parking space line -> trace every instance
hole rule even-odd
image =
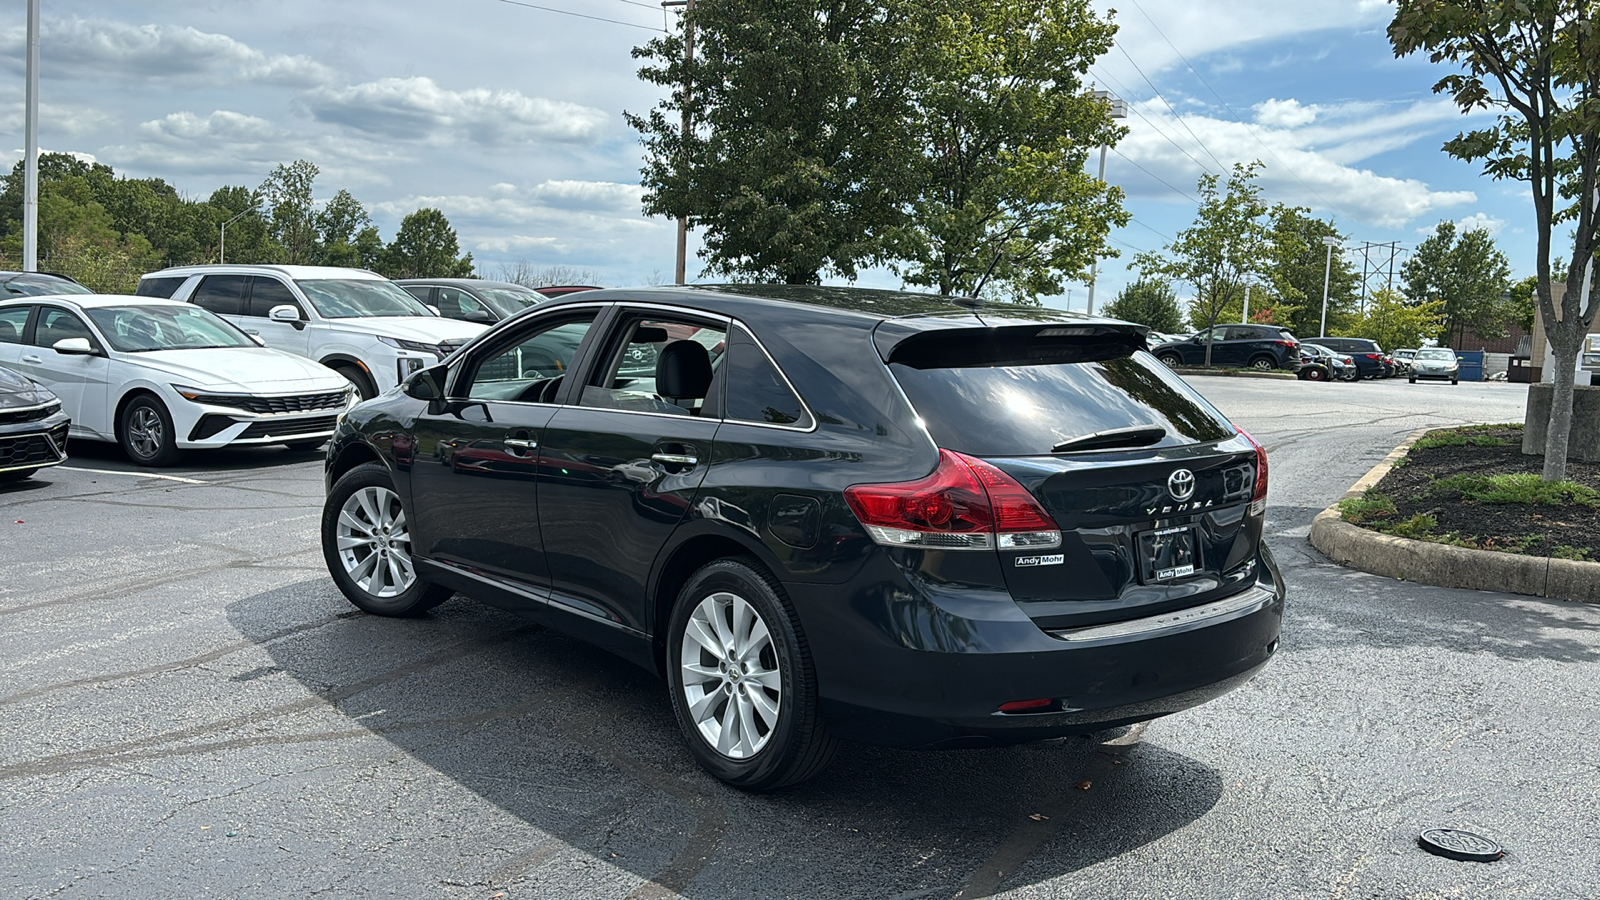
[[[209,484],[213,482],[177,476],[132,471],[106,470],[68,466],[62,465],[57,468],[63,470],[108,475],[116,475],[143,478],[150,478],[173,481],[188,484]]]

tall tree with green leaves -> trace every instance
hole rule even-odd
[[[1335,246],[1331,258],[1323,238],[1345,239],[1333,222],[1311,216],[1307,208],[1279,206],[1274,211],[1267,268],[1263,274],[1267,294],[1258,301],[1252,298],[1252,308],[1271,308],[1274,313],[1271,323],[1286,327],[1298,336],[1308,337],[1320,334],[1322,328],[1324,275],[1327,274],[1327,318],[1330,332],[1346,324],[1356,313],[1359,276]]]
[[[371,220],[363,205],[346,190],[340,189],[315,215],[315,223],[319,239],[318,255],[320,264],[335,266],[362,266],[361,251],[355,245],[356,235],[364,228],[371,226]]]
[[[1173,242],[1160,251],[1144,252],[1135,257],[1134,266],[1147,276],[1162,276],[1188,285],[1194,291],[1189,310],[1190,324],[1197,329],[1212,329],[1229,309],[1241,310],[1244,281],[1267,268],[1271,249],[1270,228],[1274,211],[1261,200],[1256,174],[1262,163],[1255,161],[1248,165],[1235,164],[1223,189],[1219,191],[1219,177],[1209,172],[1201,176],[1198,185],[1200,203],[1194,223],[1179,232]],[[1204,363],[1211,365],[1212,345],[1208,339]]]
[[[385,248],[383,273],[392,278],[445,277],[472,277],[474,269],[471,253],[460,256],[457,236],[444,214],[436,208],[421,208],[403,218],[394,240]]]
[[[1145,325],[1153,331],[1165,333],[1174,333],[1182,330],[1182,312],[1176,295],[1168,281],[1158,277],[1142,277],[1123,288],[1112,302],[1105,307],[1104,314],[1110,317]]]
[[[889,229],[902,221],[906,154],[908,26],[916,6],[907,0],[720,0],[696,4],[679,22],[694,29],[694,60],[687,63],[682,29],[633,49],[634,57],[647,61],[638,75],[672,93],[644,116],[626,112],[625,119],[640,132],[645,152],[643,205],[646,214],[687,218],[702,240],[707,271],[732,278],[816,284],[825,273],[853,279],[859,267],[883,260]],[[680,118],[686,110],[694,127],[685,135]]]
[[[258,189],[265,203],[265,212],[272,236],[282,250],[282,262],[290,264],[314,264],[318,250],[318,237],[315,210],[312,194],[314,182],[319,170],[312,162],[297,159],[294,163],[277,165]]]
[[[915,27],[905,38],[913,48],[907,147],[909,216],[895,233],[890,266],[910,284],[929,287],[945,295],[973,295],[985,273],[1016,302],[1037,302],[1037,296],[1063,293],[1066,281],[1084,279],[1095,256],[1116,255],[1105,247],[1110,226],[1127,224],[1121,192],[1087,173],[1085,163],[1092,147],[1115,144],[1126,131],[1111,120],[1107,103],[1093,97],[1086,85],[1088,65],[1111,48],[1116,30],[1109,18],[1098,18],[1087,0],[970,0],[960,3],[927,1],[916,6]]]
[[[1458,233],[1456,223],[1446,220],[1437,225],[1434,234],[1423,240],[1402,266],[1401,273],[1406,295],[1413,301],[1439,301],[1443,304],[1442,335],[1447,345],[1461,347],[1467,330],[1487,339],[1502,337],[1513,311],[1506,297],[1511,275],[1508,258],[1498,250],[1492,237],[1486,230],[1476,229]]]
[[[1487,109],[1495,113],[1493,124],[1461,134],[1444,144],[1445,152],[1464,160],[1481,160],[1490,177],[1528,182],[1534,206],[1539,313],[1552,349],[1553,393],[1545,446],[1543,478],[1554,481],[1565,478],[1578,354],[1600,308],[1600,296],[1588,280],[1600,232],[1600,7],[1592,0],[1398,0],[1388,34],[1397,57],[1426,51],[1431,61],[1460,67],[1436,83],[1434,92],[1450,94],[1464,113]],[[1573,241],[1559,306],[1554,288],[1552,234],[1556,225],[1569,225]]]

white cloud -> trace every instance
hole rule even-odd
[[[301,100],[316,119],[374,135],[437,144],[464,142],[498,146],[540,140],[590,144],[599,138],[610,116],[607,112],[573,103],[526,96],[517,91],[478,88],[458,92],[440,87],[431,78],[419,76],[407,78],[387,78],[340,88],[317,88],[302,95]]]
[[[1314,121],[1320,108],[1314,104],[1310,105],[1302,105],[1295,99],[1280,100],[1273,98],[1256,105],[1256,121],[1262,125],[1292,128],[1307,125]]]
[[[302,87],[327,82],[333,70],[305,55],[266,54],[226,35],[203,32],[190,26],[138,25],[127,22],[73,17],[69,19],[46,19],[40,23],[41,66],[47,67],[52,78],[91,80],[108,78],[199,83],[246,82]],[[19,72],[23,69],[26,40],[26,28],[16,27],[0,31],[0,57],[6,67]]]
[[[1507,224],[1505,220],[1482,212],[1478,212],[1460,219],[1456,221],[1458,233],[1476,230],[1487,231],[1491,237],[1499,234]],[[1431,233],[1432,229],[1427,229]]]

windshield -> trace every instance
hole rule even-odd
[[[163,350],[229,347],[256,347],[246,335],[205,309],[187,304],[168,306],[119,306],[92,308],[84,310],[113,349],[123,352],[146,352]]]
[[[91,290],[73,281],[48,275],[20,274],[0,282],[0,296],[31,296],[81,294],[92,294]]]
[[[488,288],[478,287],[473,290],[479,298],[503,317],[509,316],[546,299],[542,294],[527,288]]]
[[[1454,361],[1456,357],[1455,351],[1448,349],[1425,349],[1418,351],[1416,358],[1420,360],[1439,360]]]
[[[325,318],[348,318],[402,316],[433,316],[426,306],[401,288],[389,281],[373,279],[309,279],[296,282],[318,313]]]

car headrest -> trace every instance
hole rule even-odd
[[[656,368],[656,392],[662,396],[675,399],[702,399],[706,397],[713,375],[709,353],[703,345],[690,340],[678,340],[667,344],[659,353]]]

